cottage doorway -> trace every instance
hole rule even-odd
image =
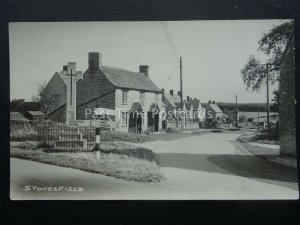
[[[154,132],[158,132],[159,128],[159,114],[157,113],[155,114],[154,115]]]
[[[129,115],[130,113],[129,120],[129,125],[128,129],[129,127],[129,132],[136,133],[137,133],[137,112],[130,112]]]
[[[152,103],[148,112],[148,129],[149,129],[153,132],[158,132],[159,128],[159,109],[157,104],[153,103]]]
[[[141,105],[138,103],[133,103],[129,113],[129,122],[128,131],[134,133],[141,133],[142,131],[142,119],[141,115],[143,110],[142,109]]]

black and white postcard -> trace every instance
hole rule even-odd
[[[294,20],[246,20],[119,22],[9,22],[10,97],[10,199],[15,200],[262,200],[299,199],[296,150],[295,105],[295,53]]]

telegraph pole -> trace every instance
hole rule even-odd
[[[267,85],[267,123],[268,131],[270,131],[270,127],[269,114],[270,110],[269,103],[269,71],[268,73],[269,64],[266,64],[266,69]]]
[[[259,104],[258,105],[258,110],[257,108],[258,112],[257,110],[258,114],[257,116],[258,116],[257,118],[258,128],[259,130]]]
[[[183,110],[183,97],[182,82],[182,57],[180,57],[180,86],[181,100],[181,110]]]
[[[239,120],[238,116],[239,118],[238,114],[239,115],[237,103],[237,94],[235,95],[236,105],[236,127],[238,127],[238,118]]]
[[[182,57],[180,57],[180,91],[181,97],[180,95],[181,99],[181,115],[183,111],[183,91],[182,84],[183,86],[182,81]],[[182,117],[181,121],[181,125],[182,129],[184,126],[184,122]]]

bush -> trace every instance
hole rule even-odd
[[[44,120],[43,121],[37,120],[33,121],[17,120],[11,120],[10,123],[10,140],[13,141],[37,141],[38,139],[38,127],[40,126],[47,125],[51,125],[56,124],[50,121]]]
[[[108,141],[121,141],[138,143],[150,141],[151,140],[150,136],[146,136],[146,135],[132,133],[119,131],[105,131],[101,132],[101,141],[107,142]]]
[[[245,122],[246,120],[246,116],[245,115],[241,115],[239,118],[239,122]]]
[[[131,148],[133,149],[126,148],[122,149],[118,148],[114,148],[110,149],[101,148],[101,150],[100,151],[104,153],[111,153],[121,155],[128,155],[126,156],[137,158],[146,160],[152,162],[156,162],[156,158],[154,153],[149,149],[143,148]]]
[[[251,123],[255,120],[254,119],[250,117],[246,120],[250,123]]]

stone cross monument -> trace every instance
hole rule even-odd
[[[64,67],[63,71],[59,74],[62,80],[63,80],[67,87],[67,93],[66,112],[66,123],[76,120],[76,84],[78,80],[83,79],[83,76],[81,71],[76,71],[76,63],[74,62],[68,62],[68,65]]]

